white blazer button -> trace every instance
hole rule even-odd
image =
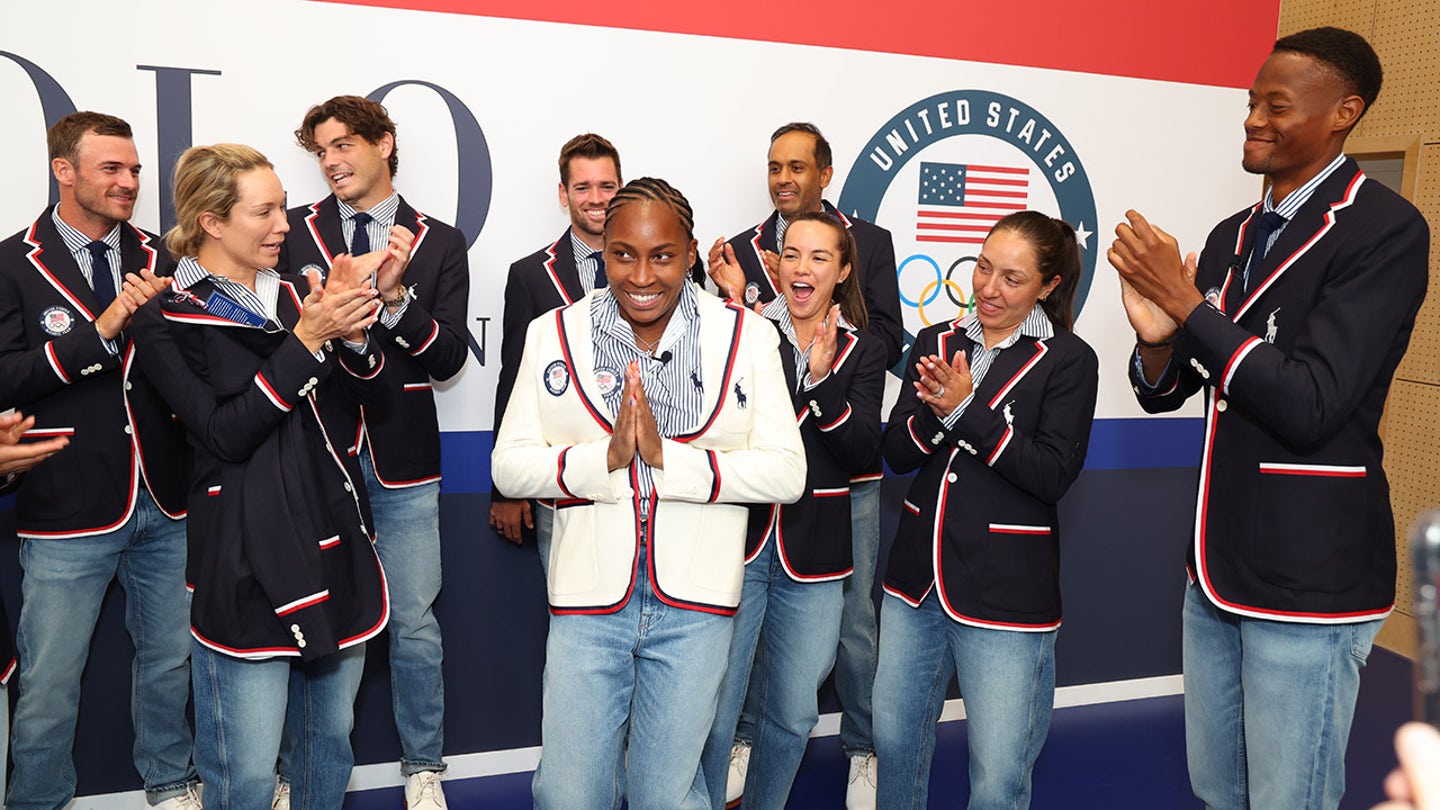
[[[947,481],[950,483],[954,483],[958,480],[958,476],[952,472],[947,475]]]
[[[1227,401],[1221,399],[1216,402],[1216,411],[1223,412],[1227,410],[1228,405]]]

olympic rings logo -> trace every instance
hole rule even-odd
[[[954,319],[974,311],[975,305],[973,298],[967,300],[966,291],[952,278],[955,271],[963,265],[973,265],[978,259],[974,256],[964,256],[955,260],[946,271],[942,272],[938,262],[927,254],[913,254],[897,266],[897,282],[903,275],[907,267],[913,262],[928,264],[934,273],[934,279],[927,282],[917,300],[909,299],[901,289],[899,298],[903,304],[916,309],[924,327]],[[953,315],[932,319],[926,312],[926,307],[934,304],[942,290],[956,310]]]

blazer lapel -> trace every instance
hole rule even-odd
[[[292,234],[291,238],[309,238],[325,261],[327,273],[336,255],[348,252],[348,247],[344,242],[339,216],[338,204],[333,194],[310,206],[310,212],[305,218],[306,232],[303,236]]]
[[[32,265],[58,293],[62,296],[88,321],[94,321],[99,313],[98,301],[66,244],[51,220],[52,208],[47,210],[34,223],[26,237],[26,242],[33,247],[28,256]]]
[[[552,247],[553,258],[547,262],[547,267],[551,273],[554,281],[563,289],[565,298],[572,302],[580,300],[585,294],[580,281],[571,242],[571,229],[567,228]]]
[[[396,224],[409,229],[414,236],[411,248],[410,262],[414,262],[425,241],[429,228],[426,217],[422,214],[408,205],[404,198],[400,196],[396,217]]]
[[[1256,269],[1259,280],[1252,283],[1243,303],[1233,311],[1233,319],[1237,321],[1305,254],[1309,252],[1332,228],[1338,210],[1348,206],[1365,177],[1353,159],[1348,159],[1319,186],[1286,226]]]
[[[148,269],[153,273],[157,272],[159,261],[158,247],[150,244],[151,240],[144,232],[127,223],[122,225],[121,233],[122,277],[126,273],[138,273],[142,269]]]

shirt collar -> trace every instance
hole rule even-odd
[[[1318,173],[1288,195],[1277,205],[1274,200],[1273,185],[1267,187],[1262,205],[1262,212],[1274,211],[1288,221],[1292,219],[1297,211],[1308,201],[1318,187],[1345,162],[1346,156],[1342,153]]]
[[[575,231],[573,225],[569,231],[569,233],[572,249],[574,253],[575,261],[577,267],[590,258],[593,253],[598,252],[583,241]]]
[[[1007,349],[1026,336],[1041,340],[1051,339],[1055,333],[1054,326],[1041,305],[1037,302],[1020,326],[1006,338],[993,348],[998,349]],[[968,338],[981,346],[985,345],[983,327],[976,314],[972,312],[958,322],[958,326],[964,330]]]
[[[777,324],[790,341],[798,347],[796,334],[793,321],[785,298],[783,294],[773,299],[761,309],[761,315]],[[855,331],[856,327],[846,319],[843,312],[839,315],[838,327],[851,331]]]
[[[94,241],[64,220],[59,214],[57,205],[52,210],[52,220],[63,241],[72,254],[87,250],[90,243]],[[117,222],[107,234],[99,240],[105,243],[110,249],[118,251],[121,243],[120,232],[120,223]]]
[[[393,192],[389,196],[369,209],[365,212],[371,216],[373,221],[381,224],[388,228],[394,225],[398,214],[399,198],[398,192]],[[337,199],[337,205],[342,221],[351,219],[358,211],[352,206]]]
[[[205,269],[193,255],[181,258],[173,274],[173,283],[176,288],[183,289],[189,289],[202,280],[210,279],[221,285],[238,285],[238,283],[228,278],[216,275]],[[275,270],[267,268],[257,268],[257,275],[274,276],[278,281],[279,275]]]

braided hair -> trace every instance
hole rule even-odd
[[[642,177],[625,184],[608,203],[605,224],[608,230],[611,221],[617,211],[632,202],[641,201],[662,203],[670,207],[684,230],[688,240],[694,240],[694,215],[689,201],[682,193],[660,178]],[[697,249],[695,262],[690,271],[690,279],[697,284],[703,283],[705,275],[704,264]]]
[[[683,194],[662,179],[643,177],[631,181],[623,186],[609,202],[606,214],[606,227],[608,228],[617,211],[630,203],[639,201],[658,202],[669,206],[677,217],[686,234],[687,239],[693,239],[693,212],[690,204]]]

